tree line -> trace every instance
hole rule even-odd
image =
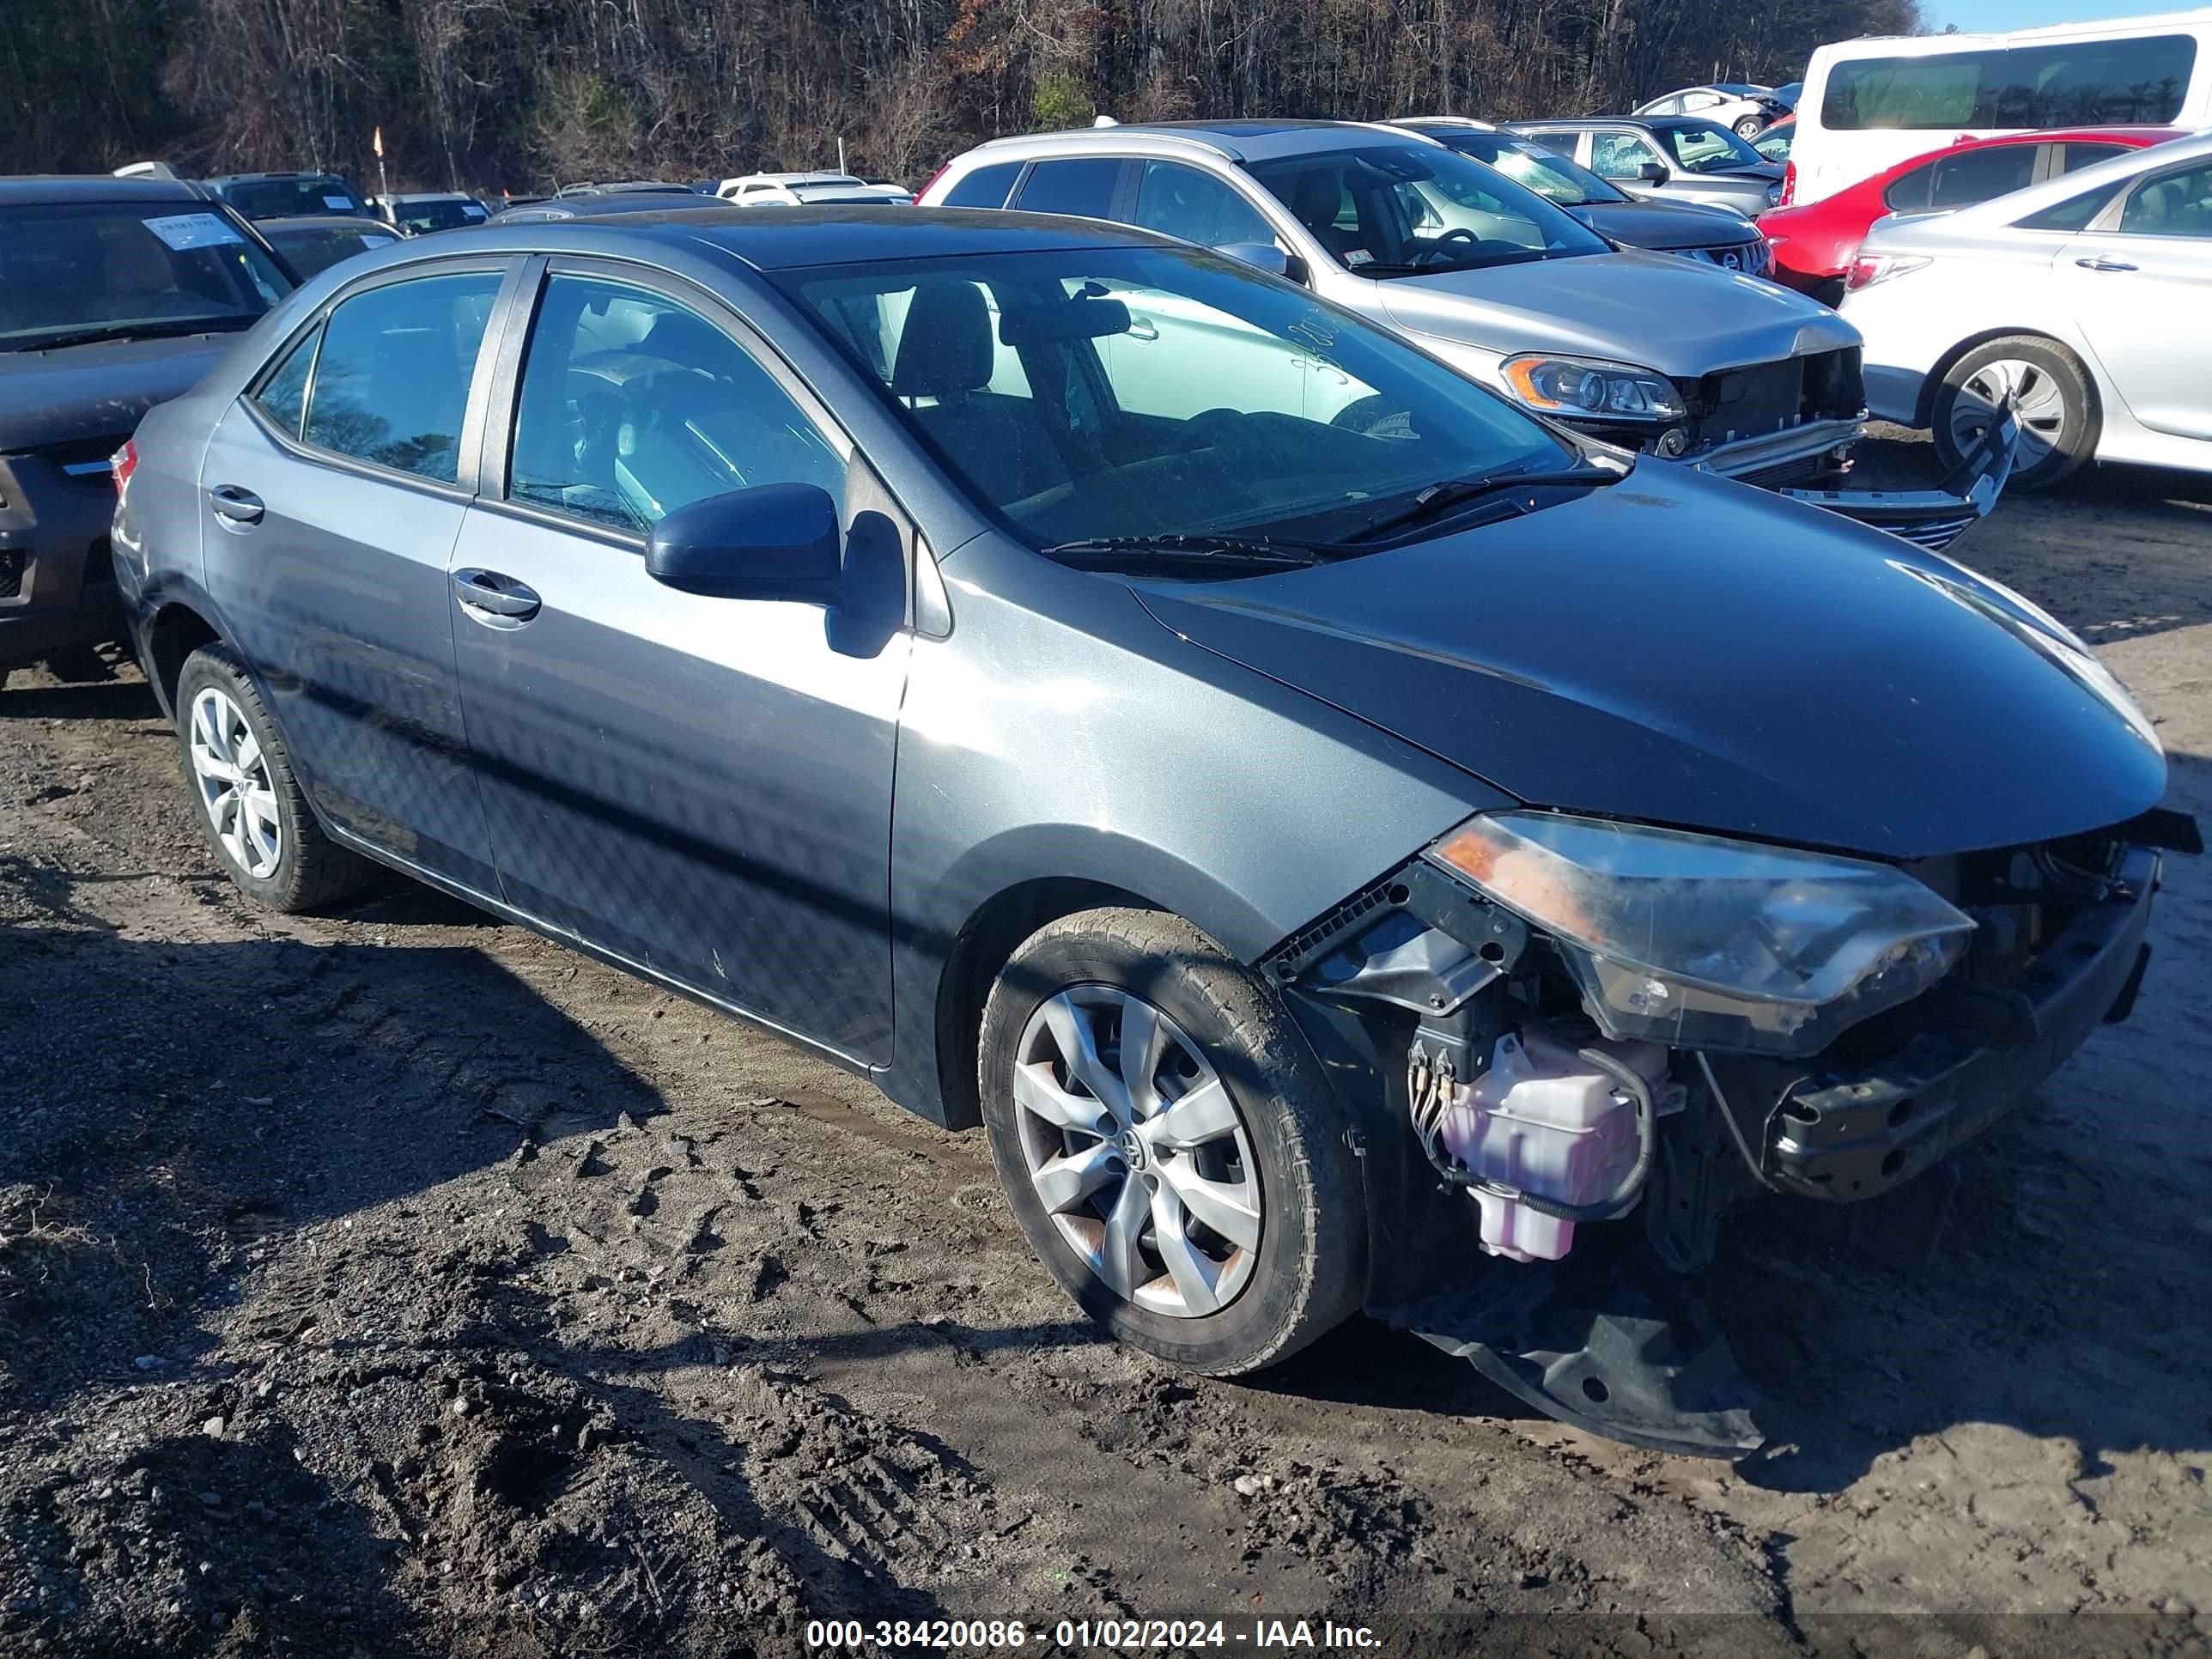
[[[1092,119],[1459,113],[1497,118],[1619,111],[1674,86],[1715,79],[1793,80],[1820,42],[1920,27],[1917,0],[6,0],[0,27],[0,172],[102,171],[132,160],[162,159],[192,174],[291,167],[339,169],[373,189],[372,131],[382,128],[392,186],[537,191],[587,179],[717,177],[757,169],[834,166],[841,137],[851,167],[918,185],[940,161],[983,137]]]

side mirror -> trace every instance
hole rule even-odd
[[[1305,260],[1298,255],[1288,253],[1273,242],[1239,242],[1218,246],[1216,252],[1291,282],[1304,285],[1310,283],[1310,272]]]
[[[1671,177],[1671,172],[1664,164],[1655,161],[1649,161],[1640,165],[1637,176],[1643,182],[1656,185],[1664,185]]]
[[[702,499],[669,513],[652,529],[646,556],[647,570],[656,580],[684,591],[723,598],[793,600],[827,606],[836,603],[842,568],[842,538],[837,504],[826,490],[811,484],[775,483],[755,486]]]

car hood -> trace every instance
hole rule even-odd
[[[1567,208],[1571,216],[1607,239],[1639,248],[1671,251],[1741,245],[1752,240],[1753,227],[1740,216],[1729,211],[1669,204],[1633,202],[1595,204]]]
[[[1662,253],[1632,250],[1381,281],[1381,305],[1390,323],[1407,331],[1498,352],[1542,349],[1626,362],[1679,379],[1692,379],[1717,370],[1862,343],[1857,330],[1831,309],[1778,285]]]
[[[48,351],[0,351],[0,453],[132,431],[149,407],[188,392],[240,337],[235,332],[171,338],[102,342]]]
[[[1946,559],[1819,510],[1665,463],[1643,461],[1625,482],[1523,516],[1401,549],[1297,571],[1218,584],[1138,583],[1139,597],[1161,623],[1189,641],[1353,714],[1528,804],[1901,860],[2024,843],[2119,823],[2156,804],[2166,784],[2164,757],[2021,602]]]

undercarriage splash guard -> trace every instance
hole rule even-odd
[[[1913,491],[1783,489],[1776,493],[1791,500],[1806,502],[1899,536],[1932,551],[1941,551],[1991,511],[2015,465],[2019,430],[2016,413],[2008,397],[2005,409],[1990,425],[1974,452],[1935,489]]]
[[[1514,1265],[1510,1273],[1486,1274],[1467,1291],[1391,1310],[1388,1318],[1447,1352],[1465,1358],[1490,1380],[1547,1415],[1601,1437],[1653,1451],[1736,1459],[1759,1449],[1767,1437],[1756,1419],[1762,1396],[1741,1370],[1718,1328],[1690,1285],[1630,1253],[1612,1260]]]

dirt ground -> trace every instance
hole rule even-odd
[[[188,814],[172,738],[131,669],[98,682],[17,677],[0,704],[0,1653],[782,1655],[802,1650],[810,1619],[966,1619],[1204,1618],[1249,1651],[1269,1619],[1368,1624],[1394,1651],[1984,1656],[2212,1651],[2212,866],[2174,860],[2155,924],[2153,974],[2131,1024],[2101,1030],[2031,1106],[1965,1152],[1948,1233],[1924,1270],[1794,1210],[1735,1224],[1716,1297],[1783,1419],[1782,1443],[1740,1467],[1629,1452],[1540,1420],[1420,1342],[1358,1322],[1278,1374],[1240,1385],[1181,1376],[1097,1339],[1036,1266],[999,1197],[980,1138],[943,1134],[781,1043],[405,884],[333,917],[284,919],[253,909],[220,877]],[[1957,550],[2078,628],[2144,699],[2173,756],[2173,802],[2212,819],[2212,484],[2130,474],[2006,503]],[[1899,479],[1926,471],[1923,449],[1891,441],[1874,461]]]

